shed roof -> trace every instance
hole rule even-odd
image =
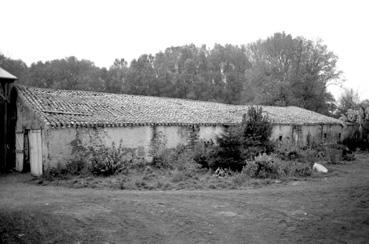
[[[242,120],[242,115],[247,112],[248,105],[231,105],[219,103],[171,98],[132,95],[70,90],[61,90],[38,88],[22,86],[15,86],[22,101],[35,112],[46,125],[51,127],[92,126],[108,126],[157,125],[223,125],[240,123]],[[341,121],[321,114],[297,107],[284,107],[262,106],[263,110],[275,124],[342,124]]]
[[[18,78],[16,77],[0,67],[0,79],[4,79],[15,80]]]

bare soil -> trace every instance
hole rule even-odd
[[[260,187],[250,187],[242,190],[148,191],[132,191],[88,188],[74,189],[57,186],[42,186],[29,183],[31,176],[16,174],[0,176],[0,243],[369,243],[369,154],[357,154],[357,160],[338,165],[329,165],[330,174],[303,180],[277,183]]]

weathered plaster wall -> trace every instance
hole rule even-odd
[[[217,137],[222,135],[224,131],[224,127],[222,126],[200,126],[199,129],[198,135],[200,140],[209,141],[211,141],[215,142]]]
[[[219,126],[200,126],[196,127],[162,126],[141,126],[137,127],[80,128],[48,129],[44,136],[44,142],[46,149],[47,159],[44,164],[45,168],[58,166],[57,163],[64,164],[72,157],[72,147],[71,143],[78,137],[85,146],[93,144],[91,143],[102,144],[109,147],[114,143],[118,146],[121,142],[123,147],[137,149],[136,153],[140,156],[144,157],[148,160],[151,160],[150,151],[153,141],[153,137],[160,134],[165,140],[167,148],[174,148],[179,145],[193,143],[195,140],[216,141],[216,137],[222,135],[225,127]],[[342,127],[338,125],[337,126],[323,125],[304,126],[288,125],[274,125],[272,132],[271,139],[275,141],[279,141],[281,136],[282,141],[292,140],[303,146],[313,142],[319,143],[323,140],[327,142],[337,142],[339,133],[342,133]],[[326,138],[324,140],[324,134],[326,134]]]
[[[301,126],[301,130],[300,134],[298,129],[294,130],[295,136],[297,136],[299,141],[298,143],[302,146],[311,145],[315,143],[317,143],[317,144],[322,142],[322,126],[320,125],[305,125]]]
[[[72,128],[66,128],[62,129],[50,129],[46,131],[44,138],[44,142],[46,145],[47,150],[46,161],[44,165],[44,170],[51,167],[55,167],[59,164],[64,165],[67,161],[71,159],[72,155],[72,146],[71,142],[76,139],[76,129]]]
[[[30,109],[26,106],[22,104],[22,103],[18,98],[17,103],[17,116],[16,131],[23,131],[26,129],[43,129],[43,125],[40,121],[37,115]]]
[[[93,143],[102,144],[109,147],[114,143],[118,146],[121,142],[123,147],[128,148],[135,148],[138,155],[150,160],[150,151],[153,141],[153,137],[160,134],[165,138],[166,146],[168,148],[174,148],[179,145],[183,144],[185,145],[194,142],[195,139],[209,140],[211,139],[215,141],[216,136],[221,134],[223,131],[223,127],[219,126],[215,127],[207,127],[203,126],[199,127],[185,126],[187,127],[173,126],[156,126],[152,127],[146,126],[141,126],[139,127],[130,127],[88,128],[72,128],[48,129],[45,135],[45,142],[47,150],[47,162],[45,165],[46,168],[51,167],[55,167],[59,164],[65,164],[72,156],[72,150],[73,148],[71,144],[76,138],[80,139],[83,145],[87,146]]]
[[[282,142],[284,140],[288,140],[292,139],[292,126],[288,125],[274,125],[272,129],[271,140],[273,141],[278,141],[281,135]]]
[[[332,143],[336,143],[343,140],[342,139],[343,127],[339,125],[323,125],[323,138],[324,142]]]
[[[169,148],[174,148],[179,145],[182,144],[186,145],[186,144],[190,143],[191,138],[191,134],[196,130],[192,127],[188,127],[170,126],[158,126],[153,128],[157,131],[155,131],[156,134],[160,134],[165,138],[166,142],[166,147]]]
[[[149,159],[150,155],[149,154],[153,132],[151,127],[143,126],[141,127],[123,127],[93,128],[73,128],[49,129],[46,135],[47,154],[47,161],[46,168],[55,167],[59,164],[64,165],[72,156],[72,142],[78,138],[82,141],[82,145],[87,146],[94,144],[100,144],[110,147],[114,142],[117,146],[121,143],[122,146],[126,148],[132,148],[137,149],[136,151],[137,155]]]
[[[166,148],[174,148],[181,144],[186,145],[191,143],[195,143],[197,140],[210,141],[212,140],[215,143],[217,136],[221,136],[224,131],[224,127],[222,126],[164,126],[158,126],[154,127],[155,133],[159,133],[165,137],[166,141]]]
[[[342,126],[338,125],[274,125],[273,128],[271,138],[272,141],[278,141],[282,140],[282,142],[292,140],[300,146],[310,145],[313,143],[320,143],[324,142],[331,143],[335,143],[342,140],[342,136],[343,130]]]

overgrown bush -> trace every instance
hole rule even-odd
[[[112,147],[107,147],[103,145],[99,146],[93,146],[89,147],[88,154],[86,155],[89,161],[89,167],[91,172],[95,175],[107,176],[112,175],[118,173],[126,173],[131,168],[142,168],[146,163],[145,159],[137,156],[134,149],[124,148],[121,143],[117,148],[113,142]]]
[[[369,148],[369,141],[366,137],[362,138],[360,138],[360,134],[358,131],[354,137],[345,138],[342,143],[344,145],[348,147],[350,151],[355,151],[358,149],[365,151],[367,151]],[[368,135],[368,131],[367,131],[363,133],[366,135]]]
[[[352,151],[346,146],[342,144],[330,143],[332,144],[314,143],[310,146],[300,147],[291,140],[286,140],[282,143],[276,143],[274,152],[283,160],[296,160],[300,162],[313,164],[314,162],[321,161],[325,161],[329,163],[336,164],[343,160],[354,160],[354,155]]]
[[[324,146],[325,154],[325,158],[327,162],[332,164],[336,164],[343,160],[346,161],[351,161],[355,159],[355,157],[353,153],[346,145],[340,144],[325,144]]]
[[[135,149],[124,148],[121,142],[117,147],[114,142],[110,148],[102,144],[92,144],[88,146],[83,146],[81,141],[77,138],[72,143],[72,159],[66,163],[65,167],[58,170],[60,174],[83,175],[91,173],[100,176],[109,176],[118,173],[126,173],[130,168],[141,167],[145,165],[146,163],[144,159],[137,156]],[[50,172],[55,174],[57,170],[54,169],[55,172]]]
[[[155,136],[154,134],[153,139],[151,143],[151,147],[149,153],[152,158],[152,165],[158,168],[169,168],[171,167],[170,163],[171,159],[170,160],[172,150],[168,150],[166,147],[167,141],[166,137],[159,131],[158,133],[154,127]]]
[[[44,172],[43,177],[44,178],[47,180],[53,180],[55,178],[60,178],[65,179],[67,174],[68,174],[65,167],[63,167],[59,164],[58,163],[56,167],[49,168]]]
[[[191,178],[197,174],[201,171],[201,165],[195,161],[195,157],[196,159],[197,150],[195,150],[191,147],[183,145],[179,145],[175,148],[165,148],[166,139],[159,139],[154,142],[153,150],[152,148],[151,153],[153,160],[150,164],[153,168],[167,170],[171,175],[172,173],[171,180],[173,182],[179,182]],[[194,148],[201,148],[202,143],[197,143],[199,144],[194,145]]]
[[[261,107],[255,107],[251,106],[244,117],[241,124],[227,128],[222,135],[217,138],[217,145],[202,145],[195,156],[195,161],[203,166],[214,170],[218,168],[224,168],[239,171],[245,166],[245,159],[252,160],[259,154],[264,153],[269,153],[273,150],[273,146],[269,139],[272,131],[272,125],[267,116],[264,115]]]
[[[203,141],[199,141],[194,147],[193,160],[204,168],[213,168],[213,169],[217,166],[212,164],[214,163],[215,162],[214,157],[218,148],[218,146],[213,144],[214,143],[208,143]]]
[[[270,153],[273,149],[273,145],[270,141],[270,137],[272,132],[272,125],[269,120],[268,116],[264,115],[261,107],[255,107],[251,106],[244,117],[241,125],[241,129],[242,135],[241,137],[243,158],[252,159],[261,153]]]
[[[245,166],[243,168],[241,172],[250,177],[255,178],[269,178],[274,179],[293,176],[299,177],[304,176],[310,176],[312,172],[311,164],[304,163],[293,161],[286,161],[282,160],[273,154],[269,155],[264,154],[256,157],[255,156],[255,160],[247,161]]]
[[[77,175],[84,174],[88,173],[88,168],[86,160],[77,159],[79,160],[74,159],[68,162],[67,163],[65,167],[65,173],[73,175]]]
[[[294,160],[298,158],[300,149],[298,145],[291,139],[288,138],[283,141],[277,142],[275,144],[275,153],[277,153],[281,159],[286,160]]]

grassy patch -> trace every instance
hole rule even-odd
[[[36,178],[34,182],[44,185],[49,185],[64,186],[74,188],[107,188],[121,190],[180,190],[184,189],[191,190],[202,189],[200,190],[213,189],[239,189],[247,187],[259,186],[269,184],[273,182],[277,179],[285,180],[289,180],[289,176],[303,176],[292,174],[288,175],[284,174],[279,177],[270,177],[266,174],[265,177],[256,177],[251,174],[246,166],[241,172],[231,172],[222,176],[217,175],[214,171],[205,169],[199,169],[190,173],[185,169],[178,168],[172,169],[161,169],[148,165],[139,169],[132,169],[128,172],[124,174],[117,174],[106,177],[90,175],[70,175],[59,177],[52,177]],[[292,172],[297,170],[291,169]]]

